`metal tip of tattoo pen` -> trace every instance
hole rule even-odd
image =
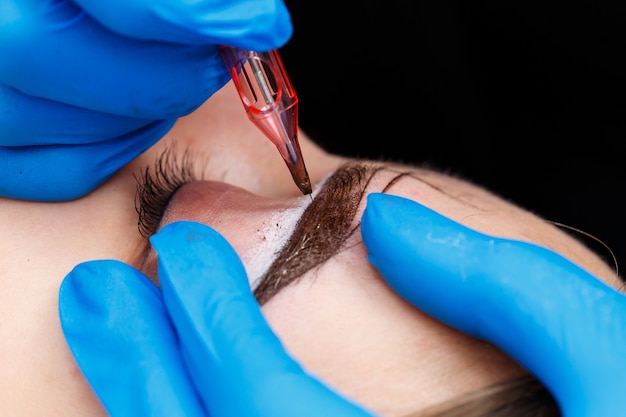
[[[312,192],[312,185],[306,167],[298,140],[297,120],[290,114],[281,114],[277,113],[268,119],[275,121],[271,125],[273,129],[267,129],[266,123],[256,123],[276,147],[289,170],[293,180],[297,186],[304,195],[310,195]]]
[[[289,161],[285,160],[286,164],[289,169],[293,179],[297,186],[304,195],[308,195],[312,193],[312,187],[309,176],[296,139],[295,143],[296,151],[299,156],[293,161]]]
[[[243,104],[249,118],[277,148],[287,166],[296,185],[304,195],[313,193],[309,176],[302,155],[298,140],[298,98],[284,67],[282,60],[277,50],[273,50],[261,53],[223,46],[220,51],[233,80]]]

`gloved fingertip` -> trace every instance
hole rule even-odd
[[[168,244],[173,241],[182,239],[190,243],[194,242],[211,241],[220,244],[228,245],[228,242],[217,232],[212,228],[202,223],[193,221],[181,220],[165,225],[156,233],[150,237],[150,242],[155,249],[159,248],[161,253],[170,250],[175,250],[181,246]]]
[[[198,222],[188,221],[178,221],[167,225],[149,239],[158,256],[159,262],[159,269],[163,268],[163,272],[171,271],[180,273],[168,274],[171,278],[175,278],[192,275],[203,276],[216,271],[223,275],[227,275],[233,279],[222,284],[227,285],[236,285],[241,288],[249,289],[245,269],[238,255],[226,239],[211,227]]]
[[[158,274],[165,303],[172,318],[181,335],[202,335],[206,340],[202,342],[194,341],[188,343],[203,343],[224,332],[231,334],[246,333],[246,326],[253,324],[261,319],[259,308],[250,289],[245,269],[238,255],[225,238],[209,226],[194,221],[178,221],[165,226],[150,239],[158,259]],[[211,325],[207,326],[207,320],[211,321]]]
[[[458,321],[457,317],[468,317],[474,300],[466,293],[473,289],[462,280],[461,271],[467,255],[464,249],[465,243],[474,232],[428,208],[412,200],[402,197],[379,193],[373,193],[368,196],[367,205],[362,217],[361,230],[364,243],[368,251],[368,259],[379,271],[388,284],[401,296],[418,308],[449,324]]]
[[[158,289],[146,278],[133,267],[121,261],[115,260],[95,260],[83,262],[77,265],[70,271],[62,282],[60,288],[60,292],[65,295],[63,298],[69,300],[70,296],[77,296],[80,294],[94,297],[102,294],[119,296],[129,293],[123,292],[118,294],[116,290],[122,287],[129,288],[139,286],[144,288],[157,296],[159,295]],[[128,279],[132,276],[138,280]]]
[[[460,244],[469,240],[474,242],[482,240],[482,235],[454,221],[425,206],[407,198],[381,193],[371,193],[367,199],[367,205],[364,211],[361,224],[361,231],[364,242],[368,249],[370,261],[376,266],[383,269],[392,268],[399,269],[398,262],[414,264],[419,257],[430,265],[450,264],[450,256],[464,257],[464,249]]]
[[[113,260],[87,261],[78,265],[65,277],[60,286],[59,291],[58,306],[63,330],[68,332],[68,337],[72,335],[71,330],[75,325],[81,334],[91,321],[100,327],[104,316],[108,317],[115,312],[118,306],[124,306],[125,313],[130,309],[140,309],[141,305],[138,301],[138,294],[158,302],[161,298],[159,291],[147,278],[130,266],[122,262]]]
[[[89,261],[77,265],[66,275],[61,284],[59,290],[59,308],[62,317],[72,318],[72,314],[65,314],[70,311],[84,306],[90,310],[92,309],[86,306],[97,305],[107,297],[107,292],[102,290],[103,281],[98,279],[99,271],[98,266],[106,265],[114,268],[106,268],[108,272],[114,271],[116,266],[116,261],[101,261],[95,262]]]
[[[425,231],[433,227],[445,230],[450,230],[456,228],[471,230],[464,226],[413,200],[395,195],[382,193],[370,193],[367,198],[367,205],[363,213],[362,232],[366,234],[372,233],[376,233],[376,238],[383,238],[391,228],[397,232],[407,229],[407,224],[419,227],[425,227]],[[415,233],[412,230],[410,234]]]

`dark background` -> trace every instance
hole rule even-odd
[[[548,219],[579,228],[603,240],[616,254],[621,272],[626,266],[624,202],[626,126],[626,14],[612,1],[558,3],[550,1],[423,1],[403,0],[344,2],[286,0],[294,25],[294,36],[281,51],[300,100],[300,126],[326,149],[343,155],[374,158],[383,157],[403,162],[425,163],[455,172]],[[589,242],[591,246],[611,261],[607,251]]]

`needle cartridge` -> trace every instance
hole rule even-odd
[[[277,50],[273,50],[261,53],[229,47],[220,47],[220,51],[230,73],[245,109],[248,117],[276,147],[289,170],[296,185],[305,196],[313,191],[310,180],[303,158],[298,140],[298,98],[287,74],[282,59]]]

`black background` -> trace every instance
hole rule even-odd
[[[299,125],[327,150],[349,156],[393,159],[401,162],[424,163],[459,174],[548,219],[579,228],[603,240],[616,254],[621,272],[626,266],[624,203],[626,126],[626,14],[612,1],[558,3],[550,1],[423,1],[403,0],[344,2],[286,0],[294,25],[294,37],[280,50],[300,100]],[[589,241],[589,245],[611,260],[607,251]]]

